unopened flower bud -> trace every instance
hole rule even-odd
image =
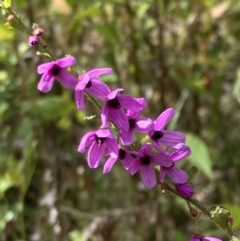
[[[28,42],[30,46],[34,46],[38,45],[39,41],[38,37],[36,36],[30,36],[28,40]]]
[[[45,32],[44,31],[43,29],[38,27],[39,28],[37,28],[33,30],[33,35],[36,36],[43,36],[41,35]]]
[[[7,21],[10,22],[12,22],[14,18],[14,15],[10,14],[7,16]]]
[[[177,192],[183,197],[189,198],[192,197],[193,193],[194,195],[194,190],[191,186],[186,183],[182,184],[177,184],[176,187]]]

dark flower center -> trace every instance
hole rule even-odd
[[[102,137],[100,137],[96,136],[95,139],[96,143],[97,141],[98,146],[102,145],[106,138]]]
[[[129,127],[130,129],[134,129],[135,125],[135,119],[131,119],[131,117],[128,121],[129,123]]]
[[[119,149],[119,159],[122,160],[125,158],[126,153],[123,149]]]
[[[168,168],[170,168],[174,167],[175,163],[173,162],[171,166]]]
[[[92,85],[91,81],[89,80],[86,86],[86,88],[90,88]]]
[[[109,101],[107,102],[110,107],[114,109],[120,109],[121,107],[121,105],[117,98],[115,96],[115,98],[111,100],[107,100]]]
[[[161,139],[164,135],[165,134],[161,131],[154,131],[154,135],[153,133],[152,138],[153,140],[157,140]]]
[[[144,156],[140,159],[143,164],[148,165],[149,165],[151,161],[149,156]]]
[[[59,67],[59,66],[54,64],[50,71],[52,75],[56,76],[60,73],[61,67]]]

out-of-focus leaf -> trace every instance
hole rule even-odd
[[[143,17],[151,5],[151,3],[149,2],[145,2],[141,4],[138,9],[137,12],[138,17],[141,18]]]
[[[28,101],[24,102],[23,107],[24,110],[37,117],[44,120],[52,120],[62,116],[67,115],[72,112],[76,110],[76,108],[74,102],[73,102],[68,99],[56,96],[51,96],[47,97],[44,97],[44,98],[33,101]]]
[[[33,132],[33,123],[31,119],[29,118],[25,118],[23,122],[19,127],[17,135],[18,137],[27,138],[32,136]]]
[[[7,21],[4,25],[4,27],[0,25],[0,32],[1,32],[0,36],[0,40],[12,39],[14,36],[14,31],[8,31],[13,29],[12,25],[8,22]]]
[[[9,104],[7,102],[4,102],[0,103],[0,116],[4,114],[7,109],[9,108]]]
[[[232,95],[233,93],[233,95],[240,104],[240,68],[238,68],[237,73],[237,77],[234,85]]]
[[[90,7],[83,9],[81,9],[78,13],[76,17],[77,17],[77,19],[81,18],[85,18],[99,16],[101,15],[101,11],[100,11],[99,7],[91,5]]]
[[[5,8],[10,8],[11,6],[11,0],[4,0],[3,4]]]
[[[71,241],[81,241],[85,240],[82,233],[77,230],[74,230],[72,231],[68,234]]]
[[[72,10],[70,5],[68,4],[66,0],[52,0],[51,5],[52,5],[52,9],[55,11],[60,13],[66,15],[70,14]]]
[[[206,175],[209,177],[211,177],[212,173],[212,162],[208,148],[204,141],[197,136],[193,134],[187,134],[186,137],[186,145],[188,145],[191,149],[192,152],[189,158],[188,158],[192,164],[196,166],[201,171]]]
[[[113,22],[112,24],[104,25],[100,25],[96,26],[96,28],[103,37],[114,44],[118,43],[119,42],[119,38],[116,26]]]
[[[233,220],[233,224],[232,228],[235,229],[239,229],[240,227],[240,205],[227,203],[228,204],[224,204],[224,206],[230,210],[232,214]]]

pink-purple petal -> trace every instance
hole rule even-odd
[[[102,126],[105,128],[109,127],[108,117],[109,111],[108,107],[107,109],[107,104],[104,104],[101,111],[101,116]]]
[[[74,86],[76,86],[78,82],[77,83],[77,78],[73,75],[64,69],[62,69],[59,73],[57,77],[57,78],[60,82],[65,88],[72,89],[76,87]]]
[[[143,165],[145,166],[141,166],[140,171],[141,178],[144,184],[149,188],[151,188],[155,186],[156,184],[156,176],[154,168],[152,165],[146,165],[148,166]]]
[[[187,146],[184,145],[181,149],[177,149],[170,154],[170,157],[172,161],[178,161],[183,159],[187,157],[191,154],[191,149]]]
[[[90,78],[94,78],[98,77],[102,75],[111,74],[113,72],[111,68],[96,68],[98,69],[93,69],[87,72],[90,77]]]
[[[172,146],[174,146],[180,143],[184,143],[185,141],[185,135],[183,133],[176,131],[166,130],[161,131],[164,133],[163,137],[158,141],[169,147]]]
[[[50,74],[47,72],[48,73],[43,74],[38,84],[38,88],[37,86],[38,90],[39,90],[45,93],[48,92],[52,89],[54,82],[54,76]]]
[[[171,120],[175,114],[175,112],[173,108],[168,108],[168,109],[161,113],[159,117],[157,119],[155,125],[155,130],[163,130],[166,126]]]
[[[129,129],[129,124],[128,119],[126,115],[122,109],[114,109],[112,107],[108,114],[109,118],[110,119],[115,123],[118,128],[124,131],[128,131]]]
[[[168,176],[177,183],[183,184],[181,183],[186,183],[188,179],[188,173],[183,170],[175,166],[170,168],[167,171]]]
[[[213,237],[204,237],[203,241],[221,241],[223,240]]]
[[[142,107],[141,104],[139,104],[137,100],[130,96],[126,95],[120,95],[119,94],[118,99],[121,104],[122,108],[129,109],[135,112],[136,112],[140,111]]]
[[[90,132],[89,132],[83,136],[80,143],[78,148],[78,152],[84,153],[87,146],[88,146],[93,143],[95,137],[95,133],[96,132],[92,131]]]
[[[118,157],[119,149],[118,144],[116,140],[117,139],[112,138],[108,138],[104,141],[106,142],[106,146],[107,154],[109,154],[113,157],[117,157],[116,158]]]
[[[120,138],[124,146],[125,145],[131,145],[133,143],[134,139],[134,132],[131,130],[130,130],[126,132],[125,131],[121,131],[120,134]]]
[[[76,90],[84,90],[90,79],[89,75],[87,74],[83,74],[80,79],[76,86]]]
[[[153,127],[153,123],[151,119],[149,118],[143,117],[139,117],[136,122],[136,126],[135,127],[136,131],[143,133],[146,133],[150,131],[150,129],[151,131]]]
[[[160,165],[164,167],[170,167],[174,164],[173,163],[169,157],[163,154],[157,153],[155,153],[151,155],[151,162],[155,165]]]
[[[45,63],[38,66],[37,70],[38,74],[42,74],[47,72],[53,67],[54,63],[55,62],[48,62],[50,63]]]
[[[128,170],[128,172],[132,175],[133,175],[138,172],[141,166],[141,163],[139,159],[135,159],[131,164]]]
[[[119,88],[116,89],[108,94],[107,99],[109,100],[113,99],[117,96],[119,92],[123,91],[123,89]]]
[[[64,57],[55,61],[56,64],[61,67],[64,68],[74,65],[76,63],[76,59],[74,57],[70,56],[65,56],[67,57]]]
[[[125,153],[125,158],[121,159],[119,158],[122,164],[127,171],[130,166],[135,160],[126,150]]]
[[[78,109],[84,109],[85,106],[84,101],[84,92],[81,90],[76,90],[75,93],[75,101]]]
[[[86,88],[85,90],[97,98],[102,99],[106,99],[107,96],[110,92],[110,88],[104,83],[96,79],[91,79],[92,86],[90,88]]]
[[[204,241],[221,241],[223,240],[213,237],[206,237],[199,235],[195,235],[188,241],[201,241],[199,240]]]
[[[112,138],[112,134],[110,130],[108,129],[99,129],[94,133],[100,138],[108,138],[106,137]]]
[[[115,156],[110,156],[104,165],[103,173],[109,173],[111,170],[117,159],[117,157]]]
[[[139,151],[139,153],[143,156],[147,155],[151,155],[151,151],[153,147],[151,144],[146,144],[142,145],[142,146]]]
[[[101,145],[99,146],[96,142],[92,142],[94,143],[90,146],[88,153],[88,164],[90,168],[97,168],[100,164],[100,162],[103,156],[105,149],[105,145]]]

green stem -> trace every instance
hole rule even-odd
[[[32,35],[32,32],[25,26],[21,20],[15,13],[12,9],[13,8],[8,8],[10,9],[7,9],[9,13],[13,15],[14,16],[14,20],[12,21],[16,21],[18,25],[24,29],[29,35]],[[50,52],[46,46],[46,45],[42,39],[40,37],[39,45],[49,56],[49,58],[50,56],[52,60],[55,60],[56,59],[52,53]]]
[[[232,238],[233,236],[232,230],[229,228],[227,228],[221,224],[216,220],[212,217],[208,209],[197,200],[193,198],[185,198],[178,194],[178,192],[172,187],[168,184],[165,184],[168,191],[173,194],[185,200],[189,203],[190,203],[196,208],[201,211],[201,213],[208,217],[209,218],[219,227],[226,233],[228,237]]]

